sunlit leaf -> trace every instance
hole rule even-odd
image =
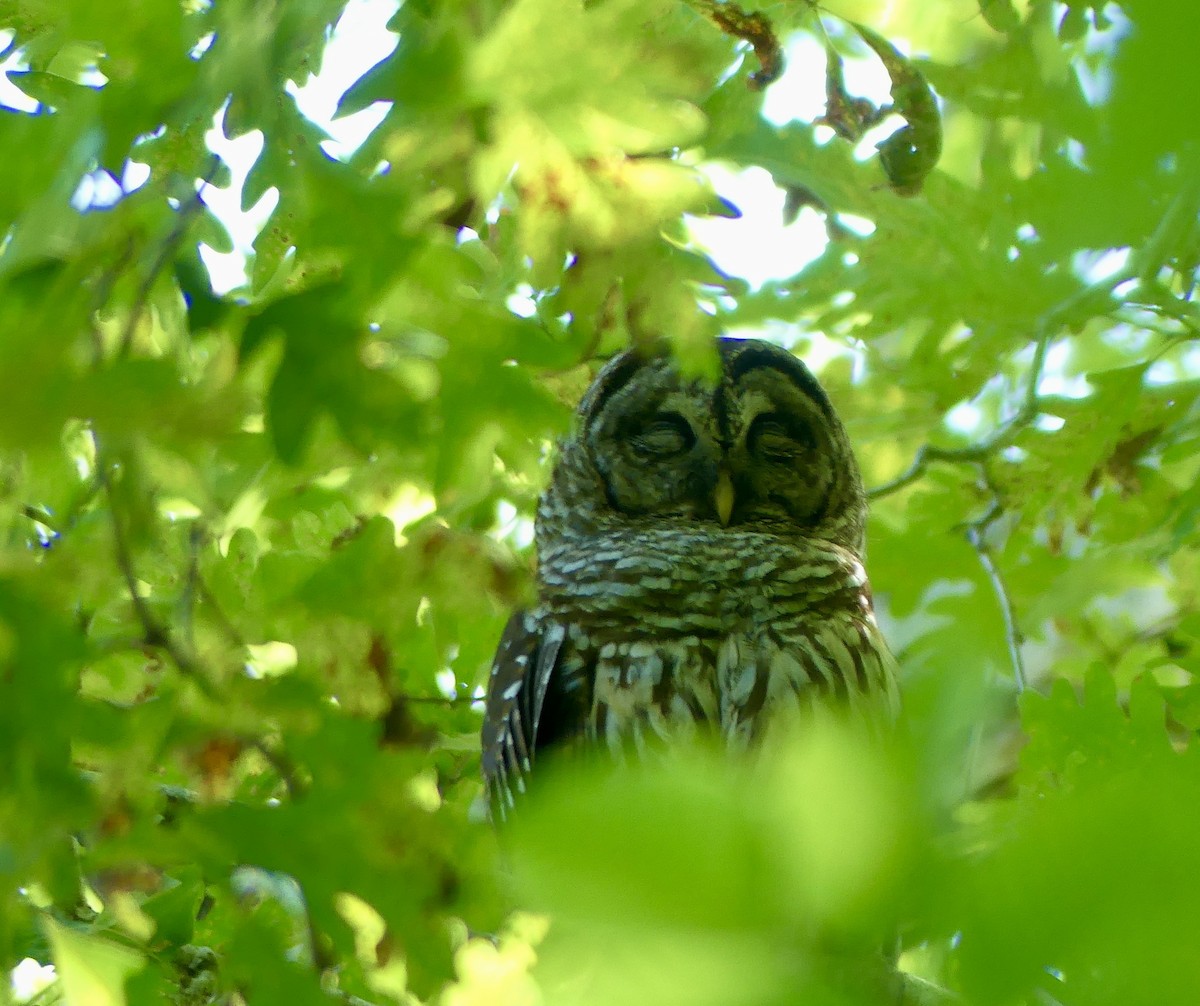
[[[125,982],[142,967],[144,956],[135,949],[79,930],[46,918],[44,923],[50,943],[55,967],[60,978],[67,1003],[93,1006],[126,1006]]]

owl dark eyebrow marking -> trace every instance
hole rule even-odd
[[[630,353],[625,359],[621,360],[607,376],[604,384],[595,389],[595,398],[585,406],[584,415],[588,424],[601,413],[608,402],[632,377],[646,362],[636,354]]]
[[[758,367],[770,367],[783,373],[802,389],[821,409],[826,417],[834,419],[833,407],[823,389],[805,365],[785,350],[767,346],[753,346],[737,351],[736,347],[731,347],[732,362],[727,371],[731,382],[736,381],[747,372]]]

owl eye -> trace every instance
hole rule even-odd
[[[752,423],[747,438],[749,450],[767,461],[785,463],[795,460],[798,456],[815,448],[815,438],[811,429],[803,420],[769,413],[757,416]]]
[[[655,414],[648,423],[631,437],[631,443],[635,451],[643,456],[664,458],[679,454],[691,448],[695,442],[695,434],[686,420],[679,413],[665,412]]]

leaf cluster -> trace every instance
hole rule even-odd
[[[1184,105],[1200,88],[1185,13],[1172,4],[981,0],[980,5],[711,3],[706,0],[405,0],[386,23],[396,48],[339,96],[338,118],[374,110],[381,122],[354,151],[340,152],[293,96],[325,62],[330,35],[370,7],[336,0],[175,0],[116,9],[81,0],[0,2],[0,610],[0,966],[53,962],[58,980],[37,996],[91,1004],[151,1001],[482,1003],[1157,1003],[1198,999],[1194,945],[1198,611],[1200,147]],[[782,338],[814,363],[849,426],[874,498],[868,559],[881,619],[905,670],[906,728],[887,742],[824,723],[750,767],[691,750],[652,773],[563,769],[504,842],[475,817],[480,690],[504,617],[532,596],[531,519],[548,460],[595,360],[632,341],[670,337],[684,365],[703,372],[717,331]],[[708,181],[713,164],[767,178],[828,240],[802,272],[754,286],[717,268],[688,221],[738,213]],[[825,115],[766,118],[763,101],[809,58],[819,60]],[[234,141],[262,144],[250,165],[213,152]],[[855,71],[871,67],[887,93],[859,94]],[[224,283],[217,265],[232,259],[245,275]]]

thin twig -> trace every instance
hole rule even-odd
[[[198,596],[212,611],[220,628],[229,642],[238,647],[244,647],[246,642],[239,629],[233,623],[215,597],[204,578],[198,574],[196,579]]]
[[[212,682],[192,657],[182,649],[165,626],[158,622],[138,588],[138,581],[129,544],[114,491],[108,461],[98,451],[97,464],[98,477],[109,503],[115,558],[129,593],[134,610],[143,632],[143,641],[146,646],[163,650],[184,676],[194,681],[206,697],[214,700],[218,698]]]
[[[1154,279],[1146,274],[1149,254],[1159,249],[1167,238],[1179,229],[1181,220],[1195,203],[1197,196],[1196,186],[1190,183],[1176,196],[1139,254],[1130,254],[1129,260],[1120,271],[1081,288],[1043,314],[1038,323],[1034,355],[1022,404],[1016,413],[989,437],[977,444],[962,448],[939,448],[927,443],[919,448],[909,468],[895,478],[869,491],[868,499],[876,500],[904,488],[923,476],[931,462],[978,463],[1009,442],[1015,434],[1030,424],[1040,414],[1038,390],[1051,335],[1062,324],[1082,308],[1093,302],[1109,301],[1119,287],[1129,282],[1148,283]],[[1162,314],[1165,307],[1159,303],[1154,308]]]
[[[181,631],[190,649],[195,649],[194,619],[193,615],[198,594],[200,549],[204,538],[203,529],[196,523],[189,530],[189,557],[183,586],[178,605]]]
[[[1193,170],[1187,174],[1154,230],[1144,243],[1129,256],[1129,265],[1135,277],[1146,283],[1154,282],[1160,269],[1171,259],[1170,251],[1181,244],[1196,227],[1197,211],[1200,207],[1200,172]]]
[[[299,776],[295,765],[289,756],[263,738],[251,737],[243,739],[247,745],[261,754],[280,778],[290,798],[294,800],[307,792],[307,785]]]
[[[1003,511],[997,502],[985,516],[967,527],[967,537],[977,554],[981,564],[991,583],[1001,610],[1016,690],[1019,695],[1024,691],[1027,683],[1021,647],[1023,640],[1005,582],[986,541],[986,530]]]
[[[92,651],[99,655],[111,655],[132,652],[144,652],[148,647],[144,636],[89,637]]]
[[[51,532],[56,535],[62,534],[53,518],[47,511],[42,508],[29,505],[21,505],[21,512],[24,516],[47,528]]]
[[[873,500],[881,498],[905,487],[923,476],[931,462],[940,461],[963,463],[979,463],[985,460],[998,448],[1007,445],[1014,435],[1035,419],[1040,410],[1040,401],[1037,393],[1048,347],[1048,337],[1043,336],[1035,344],[1035,350],[1026,387],[1021,406],[1013,416],[989,437],[979,443],[961,448],[942,448],[927,443],[919,449],[910,467],[898,477],[869,491],[868,498]]]
[[[1166,339],[1173,340],[1173,344],[1187,340],[1194,340],[1200,332],[1194,321],[1181,319],[1170,313],[1165,313],[1166,318],[1175,322],[1177,327],[1170,327],[1157,319],[1165,314],[1150,308],[1126,304],[1107,315],[1114,323],[1127,326],[1156,334]],[[1134,317],[1122,311],[1128,308],[1141,312],[1141,316]],[[1147,317],[1148,313],[1154,317]]]
[[[103,485],[95,471],[95,466],[93,461],[93,472],[86,482],[80,486],[75,496],[65,510],[62,523],[65,531],[71,531],[79,521],[88,507],[103,490]]]
[[[979,462],[987,455],[982,445],[956,449],[940,448],[926,443],[917,452],[911,465],[901,475],[890,481],[868,491],[868,498],[872,500],[878,499],[904,488],[924,475],[930,463],[934,461],[961,462]]]
[[[138,590],[131,552],[116,502],[107,460],[98,457],[98,468],[109,503],[113,530],[114,549],[118,566],[126,583],[136,614],[144,634],[143,645],[163,650],[183,675],[196,683],[206,697],[216,703],[221,697],[206,673],[187,651],[180,645],[167,628],[159,623]],[[306,791],[306,786],[299,777],[295,766],[290,757],[260,736],[243,739],[246,745],[258,751],[278,774],[291,798],[295,799]]]
[[[214,154],[209,159],[209,164],[192,197],[184,204],[180,206],[176,220],[161,243],[153,261],[139,284],[118,344],[117,359],[125,359],[130,354],[137,326],[145,310],[151,289],[168,262],[175,253],[193,219],[205,206],[201,196],[220,167],[220,159]]]
[[[334,969],[339,963],[338,959],[334,953],[328,940],[317,926],[307,896],[304,900],[304,914],[313,966],[319,975],[324,975]]]
[[[92,307],[89,313],[92,320],[88,330],[92,343],[92,365],[98,369],[104,362],[104,343],[103,336],[96,321],[98,313],[107,302],[119,277],[124,271],[133,255],[135,246],[133,240],[129,239],[124,242],[121,252],[111,262],[101,275],[93,290]]]
[[[399,693],[395,696],[407,703],[421,703],[451,706],[476,701],[468,696],[415,695]]]

